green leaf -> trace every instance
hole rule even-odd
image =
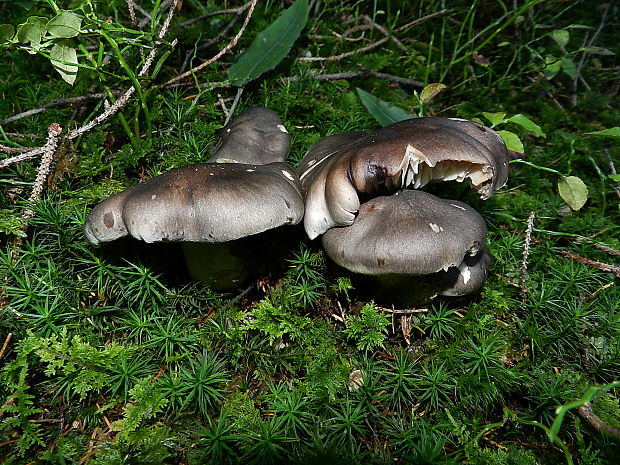
[[[501,136],[505,143],[508,149],[520,153],[524,153],[524,147],[522,142],[518,136],[514,133],[509,131],[501,130],[496,133]]]
[[[575,64],[572,59],[571,59],[567,57],[564,57],[560,59],[561,69],[572,79],[576,78],[577,73],[577,69]]]
[[[620,137],[620,127],[616,126],[611,128],[593,132],[585,133],[588,135],[592,135],[608,137]]]
[[[490,123],[492,127],[497,125],[503,122],[506,115],[506,113],[502,112],[497,112],[493,113],[489,112],[483,112],[482,114]]]
[[[77,75],[78,67],[76,66],[78,63],[76,49],[62,43],[58,43],[53,46],[50,52],[50,56],[51,62],[54,67],[60,74],[63,79],[69,84],[73,85]]]
[[[386,126],[407,119],[415,118],[416,116],[401,108],[384,101],[359,88],[355,88],[363,104],[368,111],[382,126]]]
[[[558,30],[555,30],[551,32],[551,37],[556,43],[560,48],[564,48],[568,43],[570,36],[568,30],[562,29]]]
[[[426,86],[420,93],[419,99],[423,103],[427,103],[431,101],[434,97],[447,88],[446,84],[438,83],[433,83]]]
[[[13,26],[9,24],[0,24],[0,43],[9,43],[13,38],[15,34],[15,30]]]
[[[612,56],[616,54],[612,51],[608,49],[602,47],[590,46],[586,46],[581,49],[581,51],[587,52],[595,55],[606,56]]]
[[[558,187],[559,193],[562,198],[569,206],[573,210],[579,210],[585,203],[588,197],[588,189],[584,182],[579,178],[575,176],[569,176],[567,177],[561,177],[558,182]]]
[[[542,137],[546,137],[546,136],[542,129],[539,125],[535,123],[527,117],[521,114],[516,114],[505,121],[510,122],[519,125],[525,129],[532,132],[538,136]]]
[[[80,31],[82,19],[77,15],[71,12],[63,11],[50,20],[47,24],[47,30],[52,37],[57,38],[71,38],[77,36]]]
[[[620,174],[610,174],[609,173],[608,178],[615,182],[620,182]]]
[[[48,19],[44,17],[30,16],[25,23],[19,25],[17,31],[17,37],[20,43],[30,43],[33,45],[38,45],[46,31],[46,26]]]
[[[271,24],[264,30],[258,34],[246,51],[236,58],[235,62],[229,70],[229,77],[237,87],[242,87],[266,72],[276,67],[287,54],[307,23],[308,13],[308,0],[298,0],[286,10]]]
[[[551,55],[545,56],[545,66],[543,70],[543,74],[546,79],[550,80],[556,76],[560,72],[561,68],[561,61],[557,58]]]

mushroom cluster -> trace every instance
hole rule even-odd
[[[322,242],[327,255],[337,264],[355,273],[382,277],[382,281],[403,283],[402,277],[418,277],[408,285],[417,289],[413,298],[429,299],[437,295],[461,295],[476,291],[484,282],[490,257],[485,245],[487,228],[480,214],[464,202],[442,199],[418,189],[431,182],[467,180],[484,200],[507,182],[509,153],[501,137],[492,130],[472,121],[462,119],[418,118],[399,122],[372,132],[354,132],[330,136],[314,144],[297,167],[305,197],[304,227],[311,240],[323,234]]]
[[[277,114],[265,108],[251,108],[242,113],[223,128],[220,139],[214,147],[212,156],[204,163],[175,169],[136,185],[105,200],[93,208],[85,223],[85,233],[88,240],[94,244],[111,241],[129,235],[149,243],[161,241],[181,241],[183,245],[188,269],[193,278],[200,280],[216,288],[226,288],[239,284],[245,274],[244,266],[230,252],[228,245],[232,241],[284,225],[298,224],[303,219],[304,205],[300,182],[295,170],[285,163],[290,147],[290,137]],[[222,244],[214,247],[208,244]]]
[[[172,170],[113,196],[94,207],[85,224],[85,235],[94,245],[129,235],[146,242],[177,241],[182,243],[188,268],[192,277],[219,289],[237,286],[245,276],[245,267],[228,245],[233,241],[284,225],[294,225],[304,220],[304,227],[310,239],[320,236],[327,255],[337,264],[355,273],[380,277],[385,282],[397,282],[401,293],[414,288],[416,296],[461,295],[475,291],[484,282],[490,257],[485,245],[486,227],[483,219],[472,207],[460,201],[442,199],[418,189],[431,182],[467,180],[484,200],[507,182],[509,153],[498,134],[478,123],[462,119],[420,118],[403,121],[375,131],[360,131],[330,136],[313,145],[295,170],[285,163],[290,149],[290,137],[280,119],[273,111],[263,108],[250,108],[231,120],[223,129],[209,159],[204,163]],[[402,279],[417,278],[403,287]]]

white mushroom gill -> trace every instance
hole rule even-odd
[[[423,152],[408,144],[403,158],[395,175],[385,180],[387,189],[411,187],[417,189],[422,187],[434,180],[463,182],[466,178],[470,179],[471,183],[484,197],[488,196],[490,187],[484,185],[493,178],[493,169],[489,166],[463,161],[448,160],[433,163]]]

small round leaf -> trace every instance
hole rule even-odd
[[[53,18],[47,23],[47,30],[52,37],[59,38],[71,38],[77,36],[80,31],[82,19],[77,15],[71,12],[63,11]]]
[[[558,182],[558,187],[559,193],[563,200],[568,204],[571,209],[576,211],[583,207],[588,197],[588,190],[586,185],[579,177],[573,176],[569,176],[567,177],[561,177]]]

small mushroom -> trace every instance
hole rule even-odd
[[[259,107],[254,107],[245,110],[233,119],[222,130],[218,140],[212,149],[212,156],[206,162],[231,163],[239,163],[259,165],[285,161],[290,151],[290,136],[278,115],[270,109]]]
[[[485,245],[487,229],[483,218],[471,206],[459,201],[441,199],[425,192],[416,190],[402,190],[392,195],[376,197],[361,205],[357,217],[351,226],[331,228],[322,237],[323,246],[328,256],[337,264],[355,273],[385,277],[382,282],[397,281],[399,287],[405,295],[410,285],[405,277],[426,276],[417,281],[431,290],[429,297],[439,294],[450,295],[461,295],[475,291],[484,281],[489,258]]]
[[[372,132],[356,132],[331,136],[315,144],[308,152],[297,168],[305,192],[306,208],[304,224],[307,233],[312,240],[334,226],[344,226],[352,224],[360,205],[360,195],[373,196],[392,193],[399,189],[410,187],[417,189],[432,181],[468,180],[484,200],[507,182],[509,153],[500,136],[492,130],[472,121],[460,119],[430,118],[418,118],[399,122]]]
[[[289,147],[288,132],[277,127],[281,120],[271,110],[254,108],[243,113],[224,128],[223,140],[213,157],[224,154],[235,163],[216,162],[200,164],[175,169],[132,187],[105,200],[93,208],[85,223],[85,236],[93,244],[112,241],[127,235],[146,242],[171,241],[182,242],[188,268],[192,277],[219,288],[233,287],[244,276],[242,262],[226,244],[217,249],[203,245],[226,243],[285,225],[293,225],[300,222],[304,213],[303,196],[299,179],[294,169],[282,161],[288,156]],[[255,159],[259,164],[244,163]],[[240,157],[234,156],[238,145]],[[262,119],[250,120],[249,115]],[[274,161],[263,165],[264,160]]]

